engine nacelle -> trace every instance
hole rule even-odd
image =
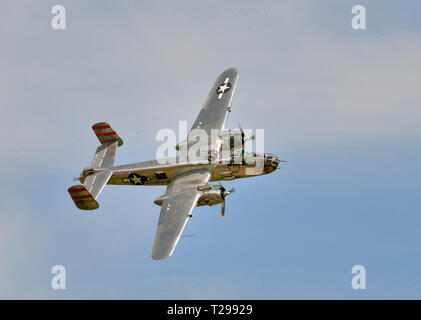
[[[228,191],[220,184],[218,185],[207,185],[198,187],[198,191],[202,193],[198,201],[197,206],[212,206],[221,203],[221,216],[224,217],[225,209],[226,197],[231,194],[236,190],[232,189]]]
[[[206,206],[211,206],[222,203],[223,201],[221,194],[221,191],[219,186],[209,186],[211,185],[207,186],[212,188],[206,191],[202,191],[202,194],[199,199],[197,203],[197,206],[203,206],[208,205]]]
[[[223,201],[221,194],[221,187],[218,185],[204,185],[206,186],[202,186],[198,187],[198,191],[202,194],[201,195],[197,203],[197,206],[204,206],[206,205],[211,206],[222,203]],[[163,195],[153,201],[157,206],[162,206],[163,201],[167,199],[168,195]]]

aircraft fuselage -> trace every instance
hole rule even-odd
[[[167,185],[172,177],[176,174],[192,170],[196,170],[201,167],[206,168],[212,167],[212,175],[210,181],[226,181],[268,174],[276,170],[280,161],[275,155],[269,154],[265,154],[259,157],[253,154],[254,158],[254,162],[249,164],[244,161],[240,163],[198,163],[180,162],[178,158],[169,158],[161,160],[153,160],[130,164],[116,166],[108,169],[113,173],[107,184],[116,185]],[[81,175],[79,180],[83,183],[87,175],[105,170],[101,168],[90,168],[88,173],[84,171]]]

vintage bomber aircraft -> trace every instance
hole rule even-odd
[[[92,127],[101,144],[97,149],[90,167],[85,169],[77,179],[84,185],[74,185],[67,190],[78,208],[84,210],[91,210],[98,209],[99,205],[96,199],[106,184],[123,185],[167,185],[166,193],[154,201],[161,208],[155,240],[152,253],[152,258],[157,260],[164,259],[172,254],[179,240],[188,220],[192,217],[192,211],[196,206],[213,205],[221,203],[221,215],[224,216],[226,196],[235,190],[226,191],[222,184],[210,185],[209,181],[231,180],[265,174],[273,172],[278,168],[279,158],[272,154],[244,153],[244,144],[247,139],[242,131],[228,131],[228,140],[221,134],[218,139],[214,140],[209,150],[218,152],[222,149],[222,145],[228,141],[229,158],[235,155],[233,141],[240,139],[241,161],[230,159],[223,163],[216,163],[209,158],[209,162],[192,162],[176,157],[175,161],[168,161],[164,165],[162,161],[154,160],[131,164],[115,166],[116,149],[124,143],[107,122],[99,122]],[[223,72],[216,80],[194,124],[192,129],[203,129],[210,137],[212,129],[218,129],[223,132],[228,115],[231,110],[231,103],[239,72],[233,67]],[[246,169],[261,167],[254,174],[246,173]],[[186,145],[187,141],[176,146],[177,150]],[[245,161],[251,159],[255,161]]]

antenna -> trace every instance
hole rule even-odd
[[[197,235],[195,234],[191,234],[189,235],[182,235],[181,238],[191,237],[195,237]]]

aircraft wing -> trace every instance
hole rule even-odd
[[[196,129],[202,129],[206,131],[209,137],[211,136],[211,129],[218,129],[223,130],[228,117],[229,112],[238,77],[238,70],[234,68],[229,68],[219,75],[214,84],[191,130]]]
[[[198,189],[199,186],[207,184],[211,176],[209,169],[202,169],[191,172],[181,174],[172,179],[167,188],[162,205],[154,244],[152,252],[152,258],[158,260],[164,259],[172,254],[177,244],[189,218],[200,196]]]

